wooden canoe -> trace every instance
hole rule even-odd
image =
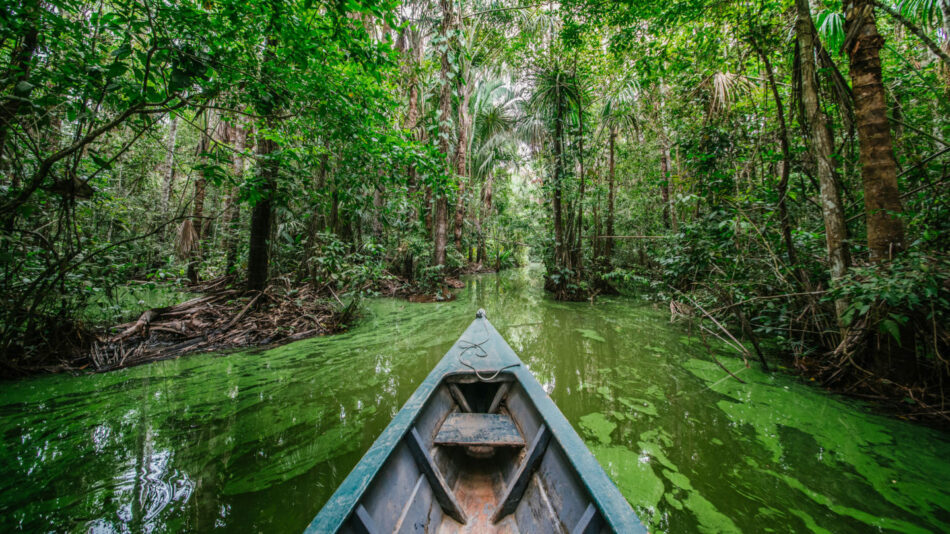
[[[427,377],[306,529],[306,533],[454,533],[459,532],[554,533],[647,532],[640,520],[557,407],[480,309],[474,322]]]

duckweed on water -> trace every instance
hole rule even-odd
[[[598,413],[591,413],[580,418],[579,425],[582,435],[596,439],[601,445],[609,445],[611,442],[611,433],[617,428],[617,424],[609,420],[604,414]]]
[[[192,356],[101,375],[40,377],[0,387],[0,531],[245,531],[300,532],[481,307],[541,382],[652,532],[863,532],[880,529],[910,532],[950,531],[950,442],[945,434],[872,414],[862,405],[838,399],[781,375],[766,375],[722,354],[719,359],[748,383],[740,385],[707,359],[703,345],[669,322],[666,313],[617,297],[596,303],[555,303],[545,298],[537,269],[474,278],[453,303],[414,304],[384,299],[373,302],[367,320],[348,334],[299,342],[268,351]]]

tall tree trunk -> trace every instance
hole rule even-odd
[[[661,198],[663,206],[662,211],[662,220],[665,227],[671,228],[670,191],[670,167],[668,143],[665,138],[662,139],[661,154]]]
[[[432,187],[426,186],[423,198],[423,224],[427,235],[434,235],[433,220],[433,215],[435,208],[432,196]]]
[[[272,199],[279,169],[279,164],[274,155],[277,150],[277,143],[264,135],[259,134],[257,141],[258,171],[260,178],[260,185],[263,189],[261,197],[252,207],[248,262],[248,276],[247,285],[249,290],[262,290],[266,285],[268,278],[269,256],[269,243],[272,220]]]
[[[676,216],[672,212],[671,185],[672,163],[670,157],[670,141],[663,123],[664,118],[663,111],[665,108],[665,96],[668,88],[661,79],[659,87],[659,108],[658,112],[659,116],[661,161],[660,160],[661,172],[661,199],[663,204],[662,211],[662,220],[665,227],[676,230],[677,223],[672,218]]]
[[[479,211],[478,232],[478,248],[476,262],[480,264],[487,259],[486,240],[484,234],[484,221],[490,218],[492,210],[493,180],[493,173],[490,168],[486,174],[481,193],[481,206]]]
[[[328,230],[340,237],[341,234],[341,225],[339,213],[339,195],[336,181],[336,174],[331,175],[329,180],[330,196],[330,209],[328,221],[329,225]]]
[[[446,257],[448,206],[447,199],[444,193],[438,195],[435,201],[434,228],[434,250],[433,265],[438,266],[444,266],[446,262]]]
[[[461,97],[458,116],[459,120],[458,131],[458,140],[456,154],[456,172],[459,181],[458,196],[456,201],[454,221],[454,238],[456,249],[462,253],[462,238],[465,209],[465,196],[466,180],[469,176],[468,167],[468,143],[471,120],[469,111],[470,89],[465,81],[464,73],[460,73],[457,77],[458,90]]]
[[[583,261],[582,242],[583,238],[584,218],[584,205],[586,189],[586,179],[584,161],[584,120],[583,97],[579,90],[578,111],[578,115],[579,133],[578,137],[579,159],[579,193],[576,223],[576,242],[572,244],[572,268],[579,273],[582,269]]]
[[[681,177],[683,174],[679,158],[673,159],[669,145],[667,145],[666,149],[667,171],[668,169],[666,189],[667,188],[668,208],[670,217],[671,230],[675,233],[679,230],[677,213],[675,209],[675,192],[673,180],[673,163],[675,160],[677,164],[676,175]]]
[[[406,120],[406,127],[414,140],[419,141],[423,138],[419,126],[419,83],[417,71],[422,61],[422,47],[417,31],[410,26],[403,31],[401,42],[403,52],[407,55],[408,105]],[[407,189],[409,197],[410,220],[415,221],[417,217],[415,194],[417,189],[417,171],[414,165],[410,164],[407,169]]]
[[[187,276],[193,284],[198,282],[197,264],[200,260],[200,253],[201,241],[204,233],[203,214],[204,202],[206,194],[206,180],[199,172],[194,184],[194,195],[192,215],[192,226],[194,229],[194,237],[195,241],[188,255]]]
[[[562,191],[563,157],[562,143],[563,129],[563,97],[558,89],[556,89],[555,100],[555,133],[553,141],[554,172],[553,181],[553,201],[555,244],[555,267],[560,270],[566,268],[568,263],[565,252],[566,247],[564,231],[562,208]]]
[[[226,272],[231,273],[237,261],[237,241],[236,236],[238,231],[237,224],[240,214],[240,206],[238,201],[239,185],[233,185],[229,189],[226,199],[222,226],[224,230],[223,246],[226,252]],[[223,128],[226,142],[230,144],[234,151],[232,158],[232,176],[237,184],[242,183],[245,164],[243,152],[247,147],[247,130],[241,127],[241,122],[235,125],[225,124]]]
[[[480,203],[477,208],[474,220],[474,224],[476,243],[475,263],[480,264],[483,257],[483,245],[482,222],[482,209]],[[470,254],[471,256],[471,249],[469,249]]]
[[[836,165],[833,156],[833,141],[827,117],[821,109],[815,59],[815,49],[817,34],[811,18],[808,0],[796,0],[797,14],[796,29],[800,60],[801,96],[805,117],[810,133],[812,154],[816,162],[820,188],[821,208],[825,226],[826,244],[830,265],[831,277],[833,282],[844,276],[850,266],[850,257],[847,247],[847,232],[836,172]],[[847,307],[847,302],[839,299],[836,303],[836,310],[839,323]]]
[[[604,240],[603,246],[604,254],[608,263],[611,261],[613,250],[614,221],[615,207],[615,148],[616,138],[618,133],[616,127],[610,127],[608,142],[609,146],[608,181],[607,218],[606,219],[606,236],[612,236]]]
[[[846,0],[844,4],[845,10],[846,50],[849,56],[857,128],[858,132],[867,224],[868,245],[871,261],[887,261],[904,249],[904,230],[900,215],[902,210],[897,181],[896,164],[886,106],[880,56],[884,40],[877,30],[873,3],[869,0]]]
[[[238,201],[239,189],[237,186],[231,186],[228,191],[225,202],[224,218],[222,224],[225,232],[223,242],[226,255],[226,273],[232,273],[237,262],[238,244],[236,237],[238,230],[237,223],[240,218],[240,205]]]
[[[161,204],[162,213],[167,215],[170,204],[175,178],[175,169],[174,165],[175,155],[175,148],[177,137],[178,115],[172,116],[168,135],[166,143],[166,154],[163,169],[164,174]]]
[[[780,230],[784,241],[788,260],[795,278],[802,287],[809,288],[807,276],[798,264],[797,254],[792,240],[790,219],[787,203],[787,194],[791,163],[790,145],[787,125],[785,119],[784,105],[780,96],[771,63],[766,53],[753,36],[752,41],[755,48],[765,67],[769,86],[775,103],[779,128],[779,138],[782,155],[780,180],[777,187]]]
[[[449,140],[451,133],[451,125],[450,116],[451,108],[452,88],[449,75],[451,67],[449,59],[450,48],[447,38],[453,27],[452,0],[439,0],[443,16],[440,28],[440,35],[445,43],[445,48],[441,57],[441,67],[440,80],[441,86],[439,106],[439,148],[446,160],[446,171],[451,172],[452,164],[449,146]],[[433,266],[445,266],[446,255],[448,208],[445,187],[440,191],[435,192],[436,196],[434,231],[434,245]]]
[[[602,210],[602,191],[597,186],[597,194],[593,205],[592,222],[592,226],[590,234],[590,244],[594,263],[603,265],[605,257],[604,251],[605,249],[604,245],[605,241],[610,241],[602,238],[603,234],[603,223],[604,225]],[[599,175],[594,172],[594,184],[598,182]]]
[[[206,233],[206,226],[204,216],[204,206],[207,189],[207,181],[206,172],[203,168],[195,175],[194,188],[194,196],[192,208],[192,226],[194,230],[194,242],[189,252],[189,261],[187,267],[187,276],[193,285],[198,282],[198,266],[201,254],[201,242]],[[203,131],[201,132],[196,152],[199,161],[207,166],[207,155],[212,149],[212,135],[215,119],[210,109],[205,112],[205,122]]]
[[[260,291],[264,289],[268,281],[270,241],[273,213],[273,199],[279,173],[280,163],[276,155],[278,148],[277,142],[269,138],[269,132],[257,131],[257,153],[258,159],[257,168],[260,178],[261,195],[252,208],[249,244],[247,285],[247,289]],[[276,0],[272,0],[271,7],[274,11],[268,29],[268,35],[265,42],[264,61],[261,74],[266,74],[271,70],[276,59],[274,49],[277,45],[278,29],[275,25],[279,15],[280,4]],[[258,112],[264,116],[268,129],[272,129],[275,125],[276,108],[274,103],[276,99],[273,94],[269,99],[258,104]]]
[[[376,239],[378,243],[382,237],[383,233],[383,223],[382,218],[385,205],[381,186],[373,186],[373,206],[374,208],[372,220],[372,227],[373,235]]]

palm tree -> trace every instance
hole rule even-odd
[[[494,173],[495,168],[502,164],[516,161],[518,154],[516,131],[515,108],[519,100],[508,80],[494,78],[479,83],[474,92],[471,111],[472,117],[471,136],[469,140],[471,173],[472,182],[481,181],[482,187],[475,225],[478,243],[476,258],[476,262],[481,263],[486,258],[485,241],[483,231],[483,221],[491,214]]]
[[[532,122],[533,135],[542,133],[539,128],[543,125],[552,142],[553,173],[551,182],[554,225],[555,250],[553,266],[555,272],[548,278],[559,298],[567,298],[567,277],[573,277],[573,269],[577,263],[576,251],[572,251],[568,238],[571,234],[571,217],[565,217],[565,213],[571,213],[571,209],[564,210],[564,188],[563,179],[566,167],[564,146],[565,136],[565,124],[571,119],[581,100],[581,95],[575,73],[562,68],[556,60],[553,66],[544,66],[536,70],[531,77],[532,91],[526,103],[526,115],[535,117],[539,122]]]
[[[606,226],[606,236],[614,236],[615,192],[615,144],[618,133],[624,129],[637,127],[636,99],[638,88],[636,81],[630,77],[624,77],[616,81],[613,87],[608,88],[608,92],[601,109],[600,117],[602,128],[607,130],[608,134],[608,200]],[[612,256],[613,244],[613,239],[608,238],[604,244],[603,250],[607,263]]]

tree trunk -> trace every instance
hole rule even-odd
[[[817,35],[811,16],[807,0],[796,0],[797,14],[796,30],[800,57],[801,98],[805,116],[805,120],[808,124],[811,138],[811,150],[816,163],[819,181],[822,214],[825,226],[826,244],[829,259],[832,283],[844,276],[850,266],[850,257],[847,247],[847,232],[836,172],[836,165],[833,156],[833,141],[827,117],[822,110],[819,101],[819,88],[816,74],[815,48]],[[840,300],[835,303],[839,324],[848,302]]]
[[[403,41],[408,59],[408,107],[406,119],[406,127],[414,140],[419,141],[423,138],[419,126],[419,83],[417,71],[422,60],[422,46],[417,36],[417,31],[410,27],[404,30]],[[409,197],[410,220],[415,221],[419,215],[416,210],[415,197],[417,186],[417,171],[414,165],[409,165],[407,169],[407,189]]]
[[[476,243],[475,263],[480,264],[483,258],[483,245],[482,222],[481,206],[479,205],[476,211],[476,215],[474,220],[474,224]],[[469,252],[471,257],[471,249],[470,247]]]
[[[462,239],[465,210],[465,180],[469,177],[468,166],[468,147],[469,131],[471,124],[471,119],[469,111],[470,95],[470,89],[466,83],[464,73],[460,72],[456,79],[459,93],[461,98],[458,116],[459,120],[458,131],[458,140],[456,154],[456,172],[459,181],[458,196],[455,207],[454,230],[454,237],[456,249],[462,253]]]
[[[206,172],[203,168],[196,174],[194,184],[194,196],[192,210],[192,226],[194,230],[195,241],[189,252],[189,259],[187,267],[187,276],[193,285],[198,282],[198,264],[200,260],[201,242],[206,233],[206,226],[204,216],[204,206],[207,189],[207,181]],[[211,110],[206,110],[205,115],[205,122],[203,131],[201,131],[198,145],[196,150],[199,161],[207,165],[207,155],[212,149],[212,136],[214,118]]]
[[[617,128],[611,127],[609,134],[609,151],[608,174],[608,196],[607,203],[606,236],[614,236],[615,194],[615,145],[617,134]],[[608,263],[611,261],[613,249],[613,239],[609,238],[604,240],[603,246],[604,254]]]
[[[572,266],[579,274],[582,268],[583,262],[582,242],[583,238],[584,218],[584,205],[586,189],[586,179],[584,163],[584,121],[583,96],[581,95],[578,102],[578,115],[579,133],[578,137],[579,159],[579,193],[576,224],[576,241],[572,246],[571,260]]]
[[[277,143],[268,137],[267,132],[257,131],[257,171],[260,177],[259,183],[262,189],[260,197],[252,208],[248,260],[247,289],[260,291],[265,288],[268,280],[270,243],[272,220],[273,199],[278,177],[280,163],[275,154],[278,149]],[[277,29],[273,22],[278,18],[275,12],[268,29],[270,30],[265,42],[264,61],[261,74],[267,74],[276,58],[273,50],[277,45]],[[275,126],[273,117],[277,111],[274,104],[277,98],[272,97],[259,103],[258,111],[265,118],[269,130]],[[273,8],[279,9],[278,3]]]
[[[192,224],[195,234],[195,241],[189,253],[189,259],[187,267],[187,276],[193,284],[198,282],[197,264],[199,261],[201,241],[203,234],[203,210],[206,193],[206,179],[199,173],[194,185],[195,188],[192,215]]]
[[[886,106],[880,56],[884,40],[877,30],[873,4],[870,0],[845,0],[845,27],[847,36],[845,47],[850,59],[850,67],[864,187],[868,243],[871,261],[888,261],[904,249],[904,230],[900,215],[902,210],[897,181],[896,164]]]
[[[440,35],[446,42],[441,58],[439,116],[439,148],[446,160],[446,171],[451,172],[453,166],[449,149],[449,138],[451,134],[451,123],[449,118],[451,109],[452,89],[449,74],[450,70],[448,36],[453,27],[452,0],[439,0],[443,16],[440,28]],[[434,243],[433,266],[445,266],[446,256],[448,208],[445,187],[440,191],[435,192],[436,196],[434,231]]]
[[[563,156],[562,152],[563,118],[564,113],[562,96],[557,89],[555,108],[555,133],[553,143],[554,171],[553,182],[553,201],[555,244],[555,267],[560,270],[568,266],[565,251],[566,245],[564,238],[564,232],[562,212],[562,192]]]
[[[224,136],[229,144],[233,147],[234,151],[232,158],[232,175],[236,183],[230,187],[227,195],[222,224],[224,231],[223,245],[226,252],[226,273],[232,272],[237,262],[237,222],[240,216],[240,206],[238,201],[239,189],[239,184],[243,182],[243,176],[245,165],[243,153],[247,146],[247,131],[239,125],[224,125]]]
[[[447,224],[447,217],[448,206],[447,199],[444,194],[440,194],[435,201],[434,242],[434,249],[433,266],[444,266],[446,262]]]
[[[430,235],[434,235],[432,219],[435,207],[433,203],[432,194],[432,189],[430,186],[426,186],[423,198],[423,222],[426,233]]]
[[[476,262],[480,264],[487,259],[486,241],[484,234],[484,225],[483,221],[491,217],[492,207],[493,181],[493,172],[489,169],[487,173],[482,187],[481,196],[481,206],[479,215],[478,230],[478,248]]]
[[[780,179],[777,187],[780,230],[784,241],[789,264],[795,278],[802,287],[810,290],[806,274],[798,264],[797,254],[792,240],[790,219],[787,204],[787,194],[791,163],[790,144],[783,103],[776,84],[772,66],[767,54],[753,37],[753,44],[765,67],[769,85],[776,108],[779,130],[779,138],[782,154]]]
[[[379,243],[383,235],[383,223],[382,218],[385,205],[385,200],[383,197],[381,186],[374,186],[373,191],[373,206],[374,208],[372,220],[372,227],[373,235]]]
[[[174,187],[175,175],[174,161],[175,157],[175,148],[177,137],[178,115],[171,117],[170,127],[166,144],[166,155],[163,170],[164,175],[161,206],[162,214],[167,214],[169,209],[172,192]]]
[[[669,151],[665,138],[661,147],[661,198],[663,206],[662,211],[662,220],[665,227],[671,228],[670,191],[670,170]]]
[[[257,141],[258,169],[261,178],[260,182],[263,189],[261,197],[252,208],[249,246],[248,267],[248,278],[247,285],[249,290],[263,290],[268,280],[269,252],[269,240],[271,231],[272,215],[272,198],[279,168],[278,162],[274,157],[277,147],[277,143],[260,135]]]

